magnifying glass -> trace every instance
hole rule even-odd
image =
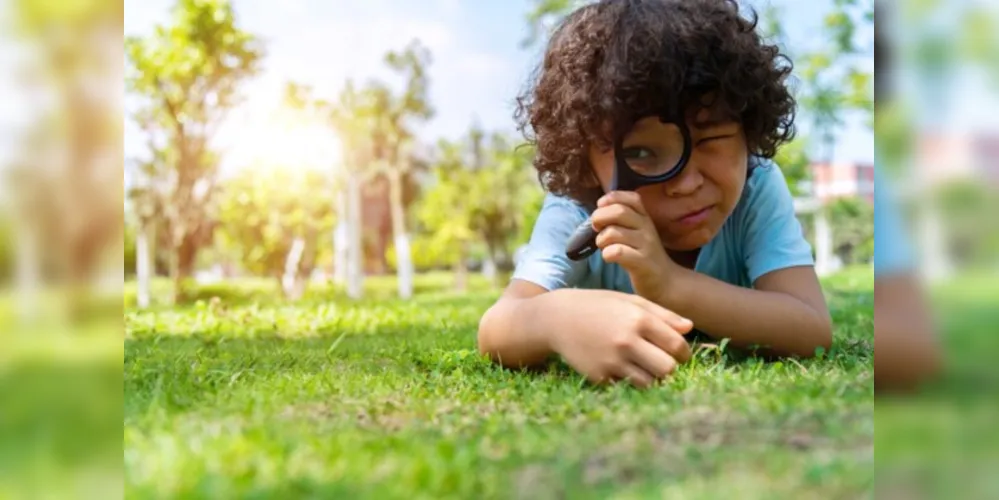
[[[685,167],[691,154],[692,144],[688,128],[682,120],[674,121],[661,116],[659,124],[649,125],[657,128],[648,135],[655,134],[656,139],[640,144],[627,144],[625,135],[618,136],[614,145],[615,167],[611,183],[610,190],[634,191],[641,187],[665,182],[680,174]],[[593,229],[591,217],[579,225],[569,239],[566,248],[567,257],[575,261],[586,258],[599,249],[595,242],[598,233]]]

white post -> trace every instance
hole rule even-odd
[[[297,236],[294,240],[286,258],[284,273],[282,277],[282,286],[286,297],[294,300],[300,298],[297,295],[296,283],[298,276],[298,270],[305,247],[305,243],[304,239]]]
[[[833,253],[833,241],[832,232],[824,206],[818,198],[799,198],[794,200],[794,208],[796,215],[810,214],[815,224],[815,265],[816,273],[820,276],[828,275],[835,271],[837,267]]]
[[[349,297],[355,299],[361,298],[363,294],[363,252],[361,206],[361,196],[360,192],[361,182],[359,173],[352,171],[348,175],[347,191],[348,195],[348,215],[349,219],[348,240],[347,291]]]
[[[390,190],[390,198],[393,236],[396,256],[398,291],[400,298],[405,299],[411,298],[413,293],[414,269],[409,239],[405,225],[405,214],[402,195],[402,173],[398,170],[398,166],[390,166],[389,174]]]
[[[932,201],[924,204],[919,219],[921,247],[924,252],[924,278],[931,281],[942,279],[949,275],[951,268],[945,245],[946,237],[942,224],[938,207]]]
[[[485,278],[491,282],[496,279],[497,273],[497,265],[494,259],[491,255],[487,255],[483,263],[482,273]]]
[[[337,195],[337,213],[338,221],[333,233],[334,253],[334,284],[337,286],[345,286],[347,282],[348,257],[350,245],[349,238],[349,226],[350,220],[349,213],[348,194],[349,186],[340,186]]]
[[[833,262],[833,240],[831,228],[824,207],[819,207],[814,213],[816,237],[816,271],[819,276],[824,276],[830,274],[835,271],[835,266]]]

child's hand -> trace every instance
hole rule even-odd
[[[636,293],[650,300],[658,302],[665,294],[665,289],[670,283],[670,269],[676,265],[667,255],[654,225],[643,206],[639,193],[627,191],[615,191],[607,194],[601,198],[591,218],[594,227],[599,233],[596,239],[597,246],[601,249],[604,261],[619,264],[628,271]]]
[[[601,290],[559,289],[544,296],[551,308],[545,307],[557,322],[557,328],[552,328],[550,339],[552,349],[562,355],[566,362],[592,382],[601,383],[616,380],[626,380],[638,387],[647,387],[655,380],[664,378],[673,372],[679,364],[689,361],[691,354],[690,346],[683,336],[693,328],[692,322],[640,296],[613,291]]]

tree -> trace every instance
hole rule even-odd
[[[348,81],[342,90],[335,104],[317,100],[316,106],[325,110],[331,125],[341,137],[344,155],[337,200],[336,211],[340,215],[334,234],[335,255],[334,260],[335,283],[346,284],[348,296],[358,300],[363,294],[363,260],[361,187],[363,170],[371,159],[370,116],[352,82]]]
[[[874,76],[866,61],[873,56],[873,40],[857,40],[858,24],[868,24],[874,30],[873,0],[836,0],[831,11],[824,16],[823,25],[827,39],[826,44],[812,52],[801,56],[802,66],[801,74],[804,85],[804,94],[800,100],[802,107],[811,114],[815,132],[823,147],[823,153],[818,156],[827,161],[832,161],[836,132],[844,124],[843,113],[850,109],[864,112],[868,117],[868,126],[873,128],[873,94]]]
[[[406,229],[406,219],[403,198],[404,177],[412,169],[414,137],[408,126],[410,120],[428,120],[434,112],[428,101],[428,90],[429,82],[425,71],[431,60],[430,52],[415,39],[402,52],[389,52],[385,57],[386,65],[406,77],[406,85],[402,95],[396,98],[385,86],[374,84],[367,91],[372,104],[373,122],[372,138],[376,162],[374,170],[388,178],[394,248],[397,264],[399,295],[403,298],[411,297],[413,290],[413,266],[409,235]]]
[[[506,138],[499,134],[492,134],[487,163],[481,168],[476,170],[474,188],[470,194],[475,201],[471,216],[471,227],[485,243],[488,257],[493,264],[508,271],[512,265],[513,244],[519,234],[525,211],[537,198],[537,194],[541,191],[535,180],[531,163],[531,150],[524,148],[517,148]]]
[[[243,268],[256,275],[274,278],[285,297],[296,300],[304,294],[307,283],[321,255],[329,252],[332,243],[328,237],[334,225],[335,218],[331,194],[333,190],[331,173],[298,169],[295,165],[273,166],[245,170],[222,185],[219,203],[220,243],[223,248],[238,255]]]
[[[165,196],[165,217],[169,226],[175,301],[184,300],[184,282],[192,274],[199,249],[208,242],[211,230],[210,209],[216,190],[218,157],[211,145],[212,138],[229,110],[239,102],[239,87],[257,73],[263,53],[256,38],[238,27],[231,3],[225,0],[179,0],[173,9],[171,26],[158,26],[150,37],[129,37],[124,44],[129,65],[126,80],[128,89],[143,100],[139,113],[147,114],[155,125],[152,138],[168,154],[154,181],[163,185]]]
[[[493,133],[487,145],[484,132],[473,126],[466,137],[456,142],[441,140],[438,146],[438,159],[433,168],[435,182],[424,198],[418,213],[421,226],[430,236],[430,247],[434,253],[442,256],[455,267],[456,289],[463,290],[467,285],[467,264],[473,244],[480,243],[485,246],[487,258],[498,267],[509,267],[512,263],[513,244],[525,240],[523,225],[532,224],[544,193],[533,179],[529,150],[522,148],[518,149],[504,136]]]
[[[148,307],[151,301],[151,279],[154,274],[155,262],[158,247],[157,230],[169,229],[166,225],[168,221],[165,217],[167,200],[163,182],[156,182],[156,177],[167,169],[168,149],[154,140],[156,125],[148,112],[136,115],[141,129],[146,133],[146,146],[150,157],[132,162],[132,181],[128,191],[128,199],[135,222],[135,273],[137,281],[137,305],[141,308]]]
[[[121,110],[114,90],[119,77],[115,38],[120,35],[123,7],[106,2],[65,3],[19,0],[11,3],[10,17],[4,31],[32,50],[32,60],[13,70],[13,78],[44,97],[45,106],[20,138],[17,133],[10,139],[22,141],[14,163],[4,166],[2,185],[8,192],[4,198],[12,204],[13,255],[20,298],[24,299],[22,313],[31,314],[42,278],[67,287],[71,315],[87,314],[89,288],[100,275],[107,252],[118,252],[124,227],[120,209],[124,194],[115,187],[116,179],[123,178]]]
[[[810,179],[810,166],[811,162],[806,150],[807,141],[802,138],[797,138],[791,142],[784,145],[777,151],[774,161],[781,169],[793,196],[798,197],[809,196],[808,183]]]
[[[432,168],[434,176],[433,184],[424,196],[417,213],[419,222],[429,237],[428,249],[442,260],[454,266],[455,288],[460,291],[467,289],[468,275],[468,253],[475,236],[471,228],[471,201],[469,189],[472,183],[472,174],[467,166],[467,151],[461,142],[451,142],[442,139],[438,143],[438,157]]]

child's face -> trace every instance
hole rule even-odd
[[[709,242],[718,232],[740,198],[746,180],[748,152],[743,129],[738,122],[720,119],[709,110],[704,110],[688,119],[693,149],[689,162],[681,174],[667,182],[643,187],[637,190],[645,207],[657,229],[662,242],[668,250],[680,251],[697,249]],[[653,116],[637,122],[624,142],[626,152],[635,148],[661,149],[670,136],[667,126]],[[603,151],[590,147],[590,161],[605,192],[609,190],[614,168],[614,150]]]

